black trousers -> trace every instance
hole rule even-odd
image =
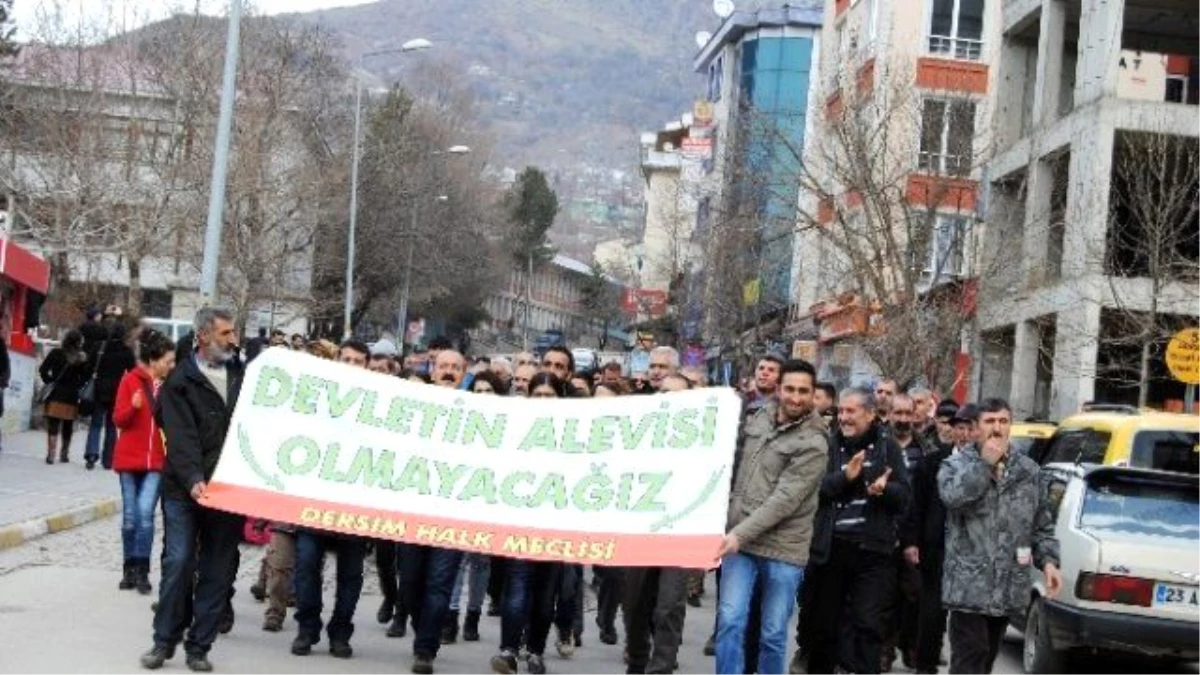
[[[907,563],[901,550],[897,550],[895,560],[898,589],[892,596],[890,605],[888,630],[882,650],[882,657],[889,662],[895,658],[895,648],[899,646],[904,664],[911,665],[915,653],[919,624],[919,613],[922,579],[918,568]]]
[[[942,568],[940,560],[926,564],[926,560],[922,560],[921,577],[921,591],[918,634],[914,667],[919,672],[937,672],[946,629],[947,613],[943,607],[941,598],[942,584]]]
[[[828,561],[816,567],[812,580],[806,579],[805,584],[814,586],[813,607],[807,626],[812,642],[808,665],[809,672],[832,673],[836,667],[855,673],[878,673],[885,631],[886,607],[896,587],[896,570],[893,555],[866,550],[852,542],[835,538]]]
[[[687,577],[689,570],[658,567],[626,568],[626,585],[624,599],[624,614],[630,671],[643,671],[649,673],[673,673],[682,636],[686,613]]]
[[[1008,626],[1008,618],[955,611],[950,614],[951,673],[978,674],[986,674],[991,672],[998,653],[1000,644]]]
[[[595,566],[593,572],[595,576],[599,578],[599,587],[597,591],[597,616],[596,621],[601,630],[607,632],[615,632],[615,626],[616,614],[623,600],[625,569],[618,567]]]

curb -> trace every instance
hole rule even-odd
[[[79,507],[63,512],[40,517],[21,523],[0,527],[0,550],[12,548],[45,536],[80,526],[118,513],[120,509],[120,499],[110,498],[92,504]]]

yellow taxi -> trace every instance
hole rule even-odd
[[[1027,421],[1025,422],[1015,422],[1011,425],[1010,444],[1014,450],[1022,454],[1035,458],[1041,455],[1046,445],[1053,435],[1057,427],[1052,422],[1038,421]]]
[[[1040,464],[1063,463],[1127,466],[1195,474],[1200,473],[1200,416],[1140,410],[1134,406],[1093,404],[1082,412],[1062,420],[1048,443],[1035,458]]]

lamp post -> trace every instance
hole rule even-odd
[[[201,306],[211,304],[216,298],[217,291],[218,265],[223,225],[223,214],[228,167],[228,157],[235,91],[237,65],[239,56],[241,0],[231,0],[223,74],[223,86],[220,104],[216,141],[213,161],[200,284]]]
[[[428,49],[432,44],[426,39],[418,38],[406,42],[399,48],[374,51],[363,54],[358,58],[355,76],[356,89],[355,104],[354,138],[352,158],[351,187],[347,252],[346,290],[344,302],[344,339],[352,336],[352,317],[356,239],[358,176],[361,151],[362,79],[358,72],[367,57],[393,53],[404,53]]]
[[[407,254],[398,323],[398,332],[401,348],[405,343],[407,336],[407,325],[411,278],[413,258],[415,249],[415,238],[417,229],[419,197],[414,195],[411,208],[411,221]],[[454,145],[443,151],[435,151],[429,154],[434,156],[453,155],[462,155],[470,153],[470,147],[463,145]],[[450,198],[446,195],[438,195],[435,200],[440,203],[446,203]]]

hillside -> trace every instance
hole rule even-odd
[[[417,36],[433,41],[435,48],[417,58],[441,61],[460,73],[478,97],[482,119],[496,138],[496,163],[518,169],[532,163],[546,168],[565,208],[553,232],[555,242],[566,254],[589,258],[593,241],[611,238],[640,224],[641,179],[637,172],[639,132],[655,129],[687,110],[705,83],[691,68],[697,30],[715,30],[719,22],[707,0],[382,0],[374,3],[299,15],[330,29],[343,41],[348,56],[394,47]],[[385,79],[403,71],[401,61],[415,57],[401,54],[372,57],[363,68]]]

